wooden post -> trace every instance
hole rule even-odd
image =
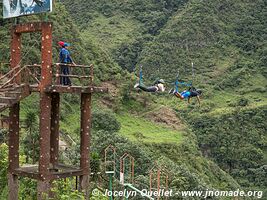
[[[45,92],[45,88],[50,85],[51,85],[52,81],[52,23],[42,23],[42,29],[41,27],[42,35],[42,54],[41,61],[42,59],[41,70],[41,83],[39,84],[40,94],[40,141],[40,152],[39,167],[39,171],[41,178],[37,183],[38,200],[42,200],[48,197],[50,188],[50,173],[49,169],[50,157],[50,148],[51,126],[51,94]]]
[[[89,199],[89,179],[90,171],[89,173],[90,163],[90,138],[91,118],[91,93],[82,93],[81,96],[81,136],[80,153],[81,157],[80,158],[80,168],[82,169],[83,173],[83,174],[80,178],[80,186],[81,190],[84,190],[86,199]]]
[[[9,188],[8,197],[9,200],[17,200],[18,198],[18,190],[19,188],[18,177],[15,175],[13,173],[16,168],[19,168],[19,111],[20,107],[19,103],[17,103],[10,108],[9,119],[10,119],[9,130],[9,156],[8,177],[8,184]],[[17,33],[16,34],[16,30],[15,25],[12,29],[11,53],[11,69],[15,68],[20,64],[21,56],[21,34]],[[17,76],[17,78],[13,81],[17,84],[21,83],[20,82],[20,76]],[[15,74],[19,69],[14,72]]]
[[[50,148],[51,146],[50,153],[50,161],[54,169],[55,169],[56,164],[58,164],[59,150],[59,121],[60,103],[60,97],[59,93],[52,93],[52,97],[51,118],[51,135]]]

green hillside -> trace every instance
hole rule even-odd
[[[156,161],[168,170],[170,178],[170,188],[176,191],[189,190],[258,190],[264,192],[264,199],[267,193],[267,133],[266,129],[267,105],[267,72],[266,68],[267,58],[267,4],[265,0],[249,1],[229,1],[209,0],[205,1],[187,0],[153,0],[103,1],[64,0],[56,4],[56,10],[48,17],[54,24],[54,55],[58,55],[57,41],[64,40],[72,44],[71,51],[76,63],[95,63],[96,84],[108,87],[109,93],[94,96],[93,102],[92,153],[91,170],[96,173],[104,170],[103,161],[103,150],[110,144],[116,146],[118,155],[128,152],[135,156],[136,184],[140,189],[149,183],[149,170]],[[61,138],[68,146],[67,150],[61,152],[60,161],[77,166],[79,146],[79,97],[67,94],[62,97],[60,122]],[[178,72],[180,80],[193,81],[194,86],[203,90],[200,108],[194,98],[190,105],[167,93],[161,94],[140,93],[133,89],[140,65],[143,66],[144,80],[147,85],[159,77],[164,78],[169,83],[166,90],[170,90]],[[23,123],[27,123],[31,118],[34,137],[38,138],[38,95],[33,95],[22,101],[21,115]],[[9,42],[8,29],[14,21],[0,19],[0,37],[3,38],[0,47],[0,63],[7,63],[9,59]],[[39,62],[38,58],[40,46],[38,35],[29,35],[23,41],[24,53],[30,51],[23,63]],[[6,145],[6,131],[0,130],[0,157],[3,161],[0,165],[0,179],[3,186],[0,190],[0,198],[6,199]],[[32,155],[32,143],[38,150],[38,144],[30,138],[28,129],[24,127],[22,131],[22,162],[34,162],[38,157]],[[24,199],[31,199],[35,188],[35,183],[24,181],[20,193]],[[74,195],[70,189],[62,188],[58,190],[58,199],[66,198],[63,194]],[[40,20],[43,16],[22,18],[21,21]],[[108,188],[107,183],[102,183],[101,187]],[[194,62],[194,77],[191,67]],[[98,180],[92,180],[92,185],[96,184]],[[1,66],[1,70],[6,71],[5,67]],[[183,198],[171,197],[176,200]],[[201,199],[196,196],[191,199]],[[228,199],[221,197],[217,199]]]
[[[162,77],[170,81],[174,80],[178,72],[181,80],[190,81],[194,78],[194,85],[204,90],[203,101],[200,109],[195,105],[188,105],[170,96],[147,97],[158,104],[173,107],[184,123],[191,127],[198,138],[200,148],[204,154],[213,159],[225,170],[236,178],[240,184],[246,187],[253,187],[266,188],[264,181],[252,181],[249,177],[257,177],[255,170],[259,172],[260,177],[264,172],[262,168],[266,163],[266,127],[264,123],[266,116],[266,88],[267,84],[266,75],[266,38],[267,28],[266,19],[267,7],[265,1],[167,1],[129,1],[125,2],[113,1],[82,3],[78,0],[73,7],[71,1],[65,0],[64,3],[69,10],[73,18],[80,26],[83,34],[91,38],[94,42],[103,41],[107,51],[122,68],[138,71],[138,65],[143,65],[145,80],[147,84],[158,77]],[[244,141],[237,146],[241,149],[240,156],[233,158],[238,160],[239,164],[235,164],[230,171],[226,158],[218,160],[219,155],[232,158],[235,153],[228,154],[229,149],[235,149],[239,140]],[[72,9],[77,9],[83,11],[90,10],[88,20],[74,13]],[[254,154],[257,161],[245,164],[242,160],[248,160],[248,152],[258,152]],[[191,67],[191,62],[194,62],[195,77],[192,77]],[[223,139],[230,142],[223,144],[217,142]],[[226,119],[236,120],[229,124]],[[245,122],[247,129],[241,128]],[[129,123],[126,118],[122,123]]]
[[[153,36],[158,35],[160,31],[175,11],[184,6],[187,1],[183,0],[153,1],[155,0],[141,1],[142,0],[119,1],[88,1],[90,2],[64,0],[63,2],[74,20],[79,24],[84,36],[85,37],[89,38],[103,49],[108,52],[113,59],[123,68],[132,71],[139,59],[139,55],[147,42],[153,40]]]

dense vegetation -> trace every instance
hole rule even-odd
[[[54,55],[57,55],[56,42],[63,39],[73,44],[71,51],[76,63],[95,63],[96,83],[104,80],[104,85],[110,87],[110,93],[94,98],[91,171],[96,172],[103,171],[103,150],[110,144],[116,146],[119,155],[129,151],[136,159],[136,185],[141,188],[148,185],[148,171],[155,161],[169,170],[170,178],[170,188],[177,190],[199,190],[214,189],[225,190],[238,189],[267,191],[267,135],[266,126],[267,102],[266,98],[267,28],[267,4],[265,0],[250,1],[210,0],[206,1],[184,0],[136,0],[120,1],[102,0],[96,1],[64,0],[56,5],[56,10],[48,18],[54,22]],[[194,102],[190,105],[166,95],[152,95],[131,91],[136,79],[127,72],[138,72],[138,65],[143,65],[144,75],[147,84],[157,77],[162,77],[171,82],[179,71],[180,78],[186,81],[194,80],[194,86],[203,88],[204,94],[200,109]],[[61,123],[61,138],[68,146],[67,150],[61,152],[61,162],[77,165],[79,146],[79,96],[65,95],[62,100]],[[21,114],[23,123],[21,163],[36,163],[38,156],[38,95],[32,95],[22,102]],[[6,199],[6,173],[7,159],[6,130],[0,130],[0,194],[0,198]],[[23,62],[39,63],[40,44],[38,35],[33,34],[23,37],[24,54],[29,51]],[[2,40],[0,47],[0,63],[7,63],[9,59],[9,28],[13,21],[0,19],[0,36]],[[66,187],[57,187],[57,199],[81,198],[79,193],[71,191],[73,183],[70,179]],[[35,183],[27,180],[23,180],[20,194],[22,198],[30,199],[35,190]],[[42,16],[21,18],[21,22],[31,20],[40,20]],[[93,176],[91,189],[96,186],[97,178]],[[195,77],[191,73],[191,62],[194,62]],[[100,187],[107,188],[107,183],[103,183]]]
[[[175,108],[179,116],[183,118],[197,136],[199,145],[204,155],[211,158],[236,179],[244,187],[266,188],[266,158],[266,126],[264,122],[266,117],[266,41],[267,27],[266,20],[267,8],[266,1],[184,1],[148,1],[144,2],[134,1],[121,2],[117,1],[96,1],[84,4],[77,0],[74,7],[71,1],[63,0],[73,18],[79,24],[84,35],[96,43],[101,40],[106,50],[121,67],[130,71],[138,71],[138,65],[143,65],[144,74],[146,83],[158,77],[163,77],[170,81],[174,80],[178,71],[181,79],[188,81],[194,80],[195,86],[203,88],[205,101],[199,110],[194,106],[177,105],[177,100],[158,97],[154,102]],[[74,10],[80,10],[84,13],[89,10],[87,18],[74,14]],[[191,62],[194,62],[195,77],[192,77],[191,67]]]
[[[221,167],[223,169],[231,174],[242,185],[249,187],[266,185],[266,173],[265,169],[266,155],[266,121],[262,121],[262,119],[266,118],[267,110],[261,107],[253,110],[237,111],[233,113],[215,117],[208,117],[204,119],[201,117],[196,117],[189,120],[189,122],[193,125],[194,131],[198,138],[199,145],[205,155],[213,158]]]

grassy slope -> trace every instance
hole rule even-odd
[[[181,142],[182,138],[183,137],[181,132],[173,130],[168,127],[165,127],[154,123],[145,119],[131,115],[127,114],[122,114],[124,115],[118,115],[117,118],[118,120],[121,124],[121,128],[120,133],[125,136],[131,140],[136,142],[151,143],[174,143],[178,144]]]
[[[105,11],[110,9],[101,8],[101,4],[105,5],[105,2],[99,1],[101,2],[89,2],[85,5],[77,2],[75,8],[80,11],[78,14],[71,12],[72,17],[81,25],[84,38],[89,38],[102,49],[110,53],[117,48],[123,43],[129,42],[139,35],[138,30],[140,27],[140,23],[130,17],[132,16],[127,17],[119,8],[119,2],[110,2],[110,6],[108,3],[106,8],[112,7],[112,13]],[[68,9],[71,10],[73,9],[73,2],[66,0],[64,2]],[[85,12],[89,16],[83,20],[81,20],[85,15],[81,16],[81,12]],[[114,10],[116,6],[119,9]]]
[[[94,18],[86,29],[83,30],[83,37],[87,38],[91,38],[91,40],[98,44],[100,48],[106,51],[111,52],[116,49],[122,44],[125,43],[129,43],[134,40],[135,37],[140,36],[139,30],[138,29],[140,28],[140,24],[136,21],[130,18],[128,18],[123,15],[119,14],[115,16],[109,17],[109,18],[103,15],[99,14],[98,17]]]

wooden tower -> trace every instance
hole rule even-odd
[[[10,108],[9,119],[9,155],[8,178],[9,200],[17,200],[19,184],[18,176],[27,177],[37,180],[38,199],[45,199],[51,194],[50,189],[53,180],[75,176],[79,178],[79,183],[80,189],[86,193],[89,184],[90,158],[90,139],[91,117],[91,97],[93,92],[102,92],[107,91],[107,89],[93,86],[93,66],[76,65],[75,68],[90,68],[90,74],[81,76],[71,74],[69,77],[89,80],[88,85],[76,86],[64,86],[59,84],[60,77],[65,75],[60,74],[60,64],[53,65],[52,60],[52,23],[48,22],[39,22],[35,23],[31,23],[15,25],[12,29],[11,54],[11,65],[10,73],[5,76],[10,79],[0,86],[0,91],[6,95],[0,97],[0,112],[6,108]],[[62,93],[74,93],[80,96],[80,167],[65,166],[58,163],[59,151],[59,127],[60,105],[60,97]],[[39,162],[37,166],[25,167],[19,165],[19,143],[20,117],[19,113],[20,109],[20,101],[32,93],[37,91],[40,95],[40,107],[39,126],[40,134],[39,139],[40,149]],[[21,57],[21,35],[29,32],[40,32],[42,36],[41,43],[41,65],[30,66],[40,70],[40,77],[34,75],[28,66],[20,67]],[[37,81],[33,84],[26,77],[32,77]],[[13,94],[12,98],[7,95]],[[69,67],[75,67],[70,65]]]

